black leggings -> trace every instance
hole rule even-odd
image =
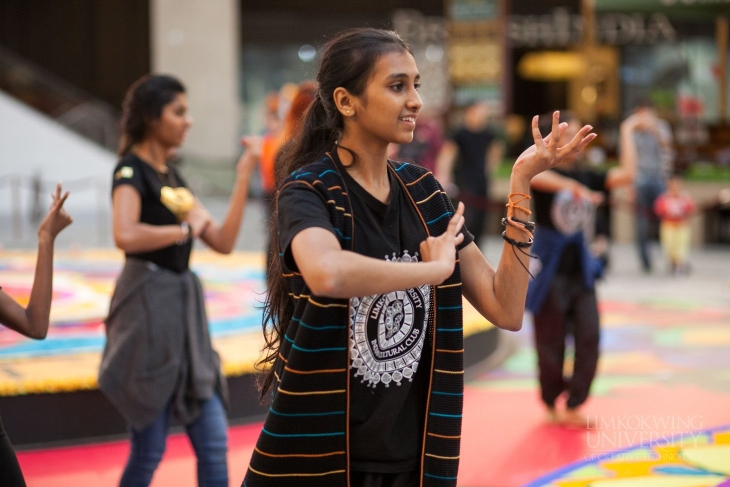
[[[576,408],[585,402],[595,375],[599,354],[599,318],[595,290],[585,288],[582,276],[571,276],[557,275],[552,284],[548,296],[539,312],[534,315],[535,339],[537,350],[542,401],[548,406],[554,406],[554,402],[564,391],[568,392],[567,407]],[[574,335],[575,354],[572,378],[566,380],[563,376],[566,334]]]
[[[0,419],[0,486],[7,487],[26,487],[25,481],[14,451],[7,435],[4,430]]]

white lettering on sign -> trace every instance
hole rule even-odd
[[[578,14],[571,14],[567,9],[559,8],[546,15],[514,15],[509,17],[507,32],[508,41],[512,47],[557,47],[580,43],[583,35],[583,18]],[[671,42],[676,40],[676,31],[668,18],[663,13],[654,13],[647,15],[639,13],[607,13],[597,17],[597,42],[610,45],[649,44],[666,41]],[[682,1],[709,2],[713,0],[662,0],[666,1]]]

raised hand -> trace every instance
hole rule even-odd
[[[260,159],[262,153],[263,139],[261,136],[245,136],[240,138],[240,143],[245,149],[244,153],[240,157],[236,167],[237,175],[240,177],[248,178],[256,164]]]
[[[48,238],[52,240],[65,228],[70,225],[73,221],[63,207],[63,205],[69,195],[69,191],[61,196],[62,188],[61,183],[57,183],[56,192],[51,195],[53,199],[48,212],[40,224],[38,230],[39,238]]]
[[[513,173],[517,173],[529,179],[546,170],[557,166],[567,157],[577,153],[583,149],[595,138],[596,134],[590,132],[593,127],[589,125],[583,126],[569,143],[559,147],[560,136],[567,127],[566,123],[559,124],[560,113],[557,111],[553,113],[551,134],[543,138],[538,127],[539,116],[535,116],[532,121],[532,133],[535,144],[524,151],[518,158],[513,168]]]
[[[420,244],[420,251],[423,262],[437,262],[443,265],[443,271],[440,275],[440,280],[430,284],[439,284],[449,277],[453,273],[456,255],[455,247],[463,241],[464,237],[463,233],[460,233],[464,223],[464,204],[460,202],[454,214],[450,220],[446,231],[441,235],[437,237],[430,236]]]

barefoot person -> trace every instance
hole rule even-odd
[[[317,78],[319,90],[293,146],[283,161],[287,178],[278,185],[277,224],[263,328],[268,343],[263,363],[269,366],[261,395],[272,403],[244,480],[245,487],[276,486],[455,486],[458,472],[463,388],[462,294],[484,316],[502,329],[517,330],[521,327],[528,278],[526,258],[521,251],[532,243],[525,193],[533,176],[551,167],[592,140],[586,126],[564,148],[557,144],[560,128],[555,114],[551,134],[544,141],[533,119],[534,146],[523,153],[515,163],[510,184],[511,202],[504,236],[505,244],[498,268],[493,270],[464,228],[463,205],[455,209],[432,174],[420,166],[387,160],[388,144],[410,143],[422,104],[418,91],[420,75],[408,45],[392,31],[358,28],[338,34],[323,48]]]
[[[547,409],[548,420],[569,426],[588,427],[587,417],[579,410],[587,399],[596,371],[599,354],[599,318],[594,281],[602,272],[601,263],[589,250],[587,244],[593,232],[595,208],[603,199],[603,192],[633,182],[636,153],[627,149],[622,152],[621,164],[604,173],[593,172],[580,165],[581,151],[563,159],[560,165],[533,178],[531,184],[534,200],[537,229],[533,253],[539,258],[536,279],[530,283],[526,307],[534,313],[535,345],[537,350],[541,398]],[[580,122],[570,112],[563,112],[560,120],[568,126],[559,138],[563,145],[582,130]],[[566,381],[563,370],[567,335],[574,335],[575,353],[572,377]],[[556,400],[565,393],[567,397],[565,411],[556,411]],[[629,137],[625,132],[623,143]]]

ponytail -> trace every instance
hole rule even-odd
[[[337,35],[323,47],[317,78],[318,85],[317,94],[307,111],[300,131],[282,147],[277,158],[275,180],[277,187],[293,172],[321,158],[324,153],[334,150],[344,128],[343,119],[334,102],[333,95],[335,88],[342,87],[355,96],[360,96],[364,91],[373,69],[381,55],[391,52],[404,51],[411,52],[408,46],[395,32],[369,28],[348,30]],[[275,377],[273,368],[294,312],[294,306],[284,279],[278,237],[278,197],[269,227],[271,245],[268,250],[270,265],[267,276],[268,291],[263,309],[263,330],[265,345],[262,356],[255,366],[266,371],[259,383],[262,402],[274,383]]]

